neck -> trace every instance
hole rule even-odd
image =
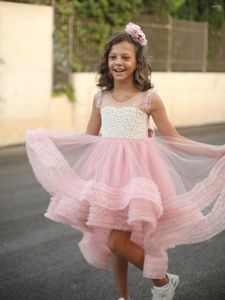
[[[114,85],[113,89],[116,93],[116,91],[124,92],[131,91],[135,92],[139,90],[138,89],[134,84],[133,81],[123,82],[114,81]]]

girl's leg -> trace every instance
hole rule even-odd
[[[128,261],[120,256],[117,255],[113,253],[111,255],[112,263],[115,279],[117,284],[120,297],[124,297],[127,300],[128,300],[127,280],[127,273],[128,265]]]
[[[108,241],[108,245],[111,252],[123,258],[131,263],[141,270],[143,270],[144,260],[144,250],[138,245],[130,240],[131,232],[127,232],[113,229],[110,233]],[[169,281],[167,276],[163,277],[165,278],[156,279],[152,279],[155,286],[159,287],[164,285],[168,283]]]

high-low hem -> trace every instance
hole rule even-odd
[[[26,137],[27,153],[37,179],[51,196],[51,201],[45,216],[54,221],[70,225],[83,233],[83,237],[79,244],[79,248],[87,261],[96,267],[107,268],[110,257],[110,252],[107,246],[107,239],[111,229],[115,229],[133,232],[130,238],[145,250],[145,259],[143,273],[143,277],[156,278],[166,272],[168,261],[166,250],[180,244],[200,242],[210,238],[225,229],[225,158],[224,154],[218,159],[216,152],[223,153],[224,149],[218,146],[208,149],[215,152],[215,157],[204,158],[206,146],[199,143],[193,145],[194,150],[202,150],[203,154],[199,159],[187,152],[185,144],[182,140],[170,140],[157,137],[153,137],[144,139],[126,140],[114,138],[110,139],[98,136],[92,136],[85,134],[71,134],[67,136],[57,136],[43,129],[27,132]],[[204,174],[197,175],[193,174],[194,180],[180,177],[178,168],[186,167],[187,160],[193,171],[196,163],[204,167]]]

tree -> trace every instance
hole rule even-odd
[[[80,0],[72,0],[72,2],[74,13],[74,22],[75,52],[73,64],[73,71],[79,71],[88,70],[88,67],[93,70],[93,64],[97,63],[94,61],[88,61],[88,59],[93,59],[93,57],[97,58],[102,50],[103,46],[110,35],[114,32],[123,28],[125,24],[140,14],[143,0],[136,0],[132,1],[128,0],[101,0],[97,1],[93,0],[88,0],[84,1]]]

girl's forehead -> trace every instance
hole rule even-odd
[[[110,53],[134,53],[135,55],[135,49],[134,45],[126,41],[124,41],[113,45],[111,48]]]

